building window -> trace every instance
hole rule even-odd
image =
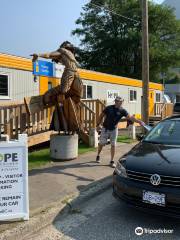
[[[9,91],[8,90],[9,86],[8,79],[8,75],[0,74],[0,97],[8,97],[9,93],[8,95]]]
[[[161,93],[156,93],[156,103],[160,103],[161,101]]]
[[[88,86],[87,84],[87,98],[92,98],[92,86]]]
[[[52,82],[48,82],[48,90],[52,89]]]
[[[93,95],[92,92],[92,86],[87,85],[83,85],[83,99],[91,99]]]
[[[130,90],[129,95],[130,102],[136,102],[137,100],[137,91],[135,90]]]

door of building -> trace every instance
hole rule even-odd
[[[149,114],[150,116],[154,116],[154,92],[155,91],[151,90],[149,92]]]

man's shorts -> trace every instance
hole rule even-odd
[[[103,127],[100,135],[99,143],[100,145],[104,145],[106,144],[108,139],[110,139],[110,142],[112,146],[115,146],[116,144],[118,133],[118,128],[117,128],[113,130],[108,130],[104,128]]]

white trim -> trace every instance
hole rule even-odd
[[[93,99],[93,86],[88,84],[83,84],[83,86],[85,86],[86,91],[85,89],[86,93],[86,98],[85,99]],[[90,98],[87,96],[87,86],[90,86],[92,89],[92,97]]]
[[[8,96],[4,96],[0,95],[0,100],[10,100],[13,99]]]
[[[154,96],[155,94],[154,98],[154,102],[157,103],[161,103],[162,101],[162,92],[157,90],[156,89]],[[160,101],[156,101],[156,94],[160,94]]]

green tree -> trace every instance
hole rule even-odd
[[[136,0],[92,0],[83,7],[83,11],[75,23],[79,26],[71,33],[81,38],[80,39],[79,60],[83,67],[93,70],[113,74],[141,79],[142,60],[141,53],[141,14],[140,1]],[[170,7],[154,4],[149,1],[149,28],[150,50],[150,77],[151,81],[156,80],[161,72],[166,73],[169,67],[177,66],[180,58],[180,53],[179,49],[180,45],[180,22],[176,19],[173,11]],[[128,18],[121,17],[121,15],[125,16]]]

